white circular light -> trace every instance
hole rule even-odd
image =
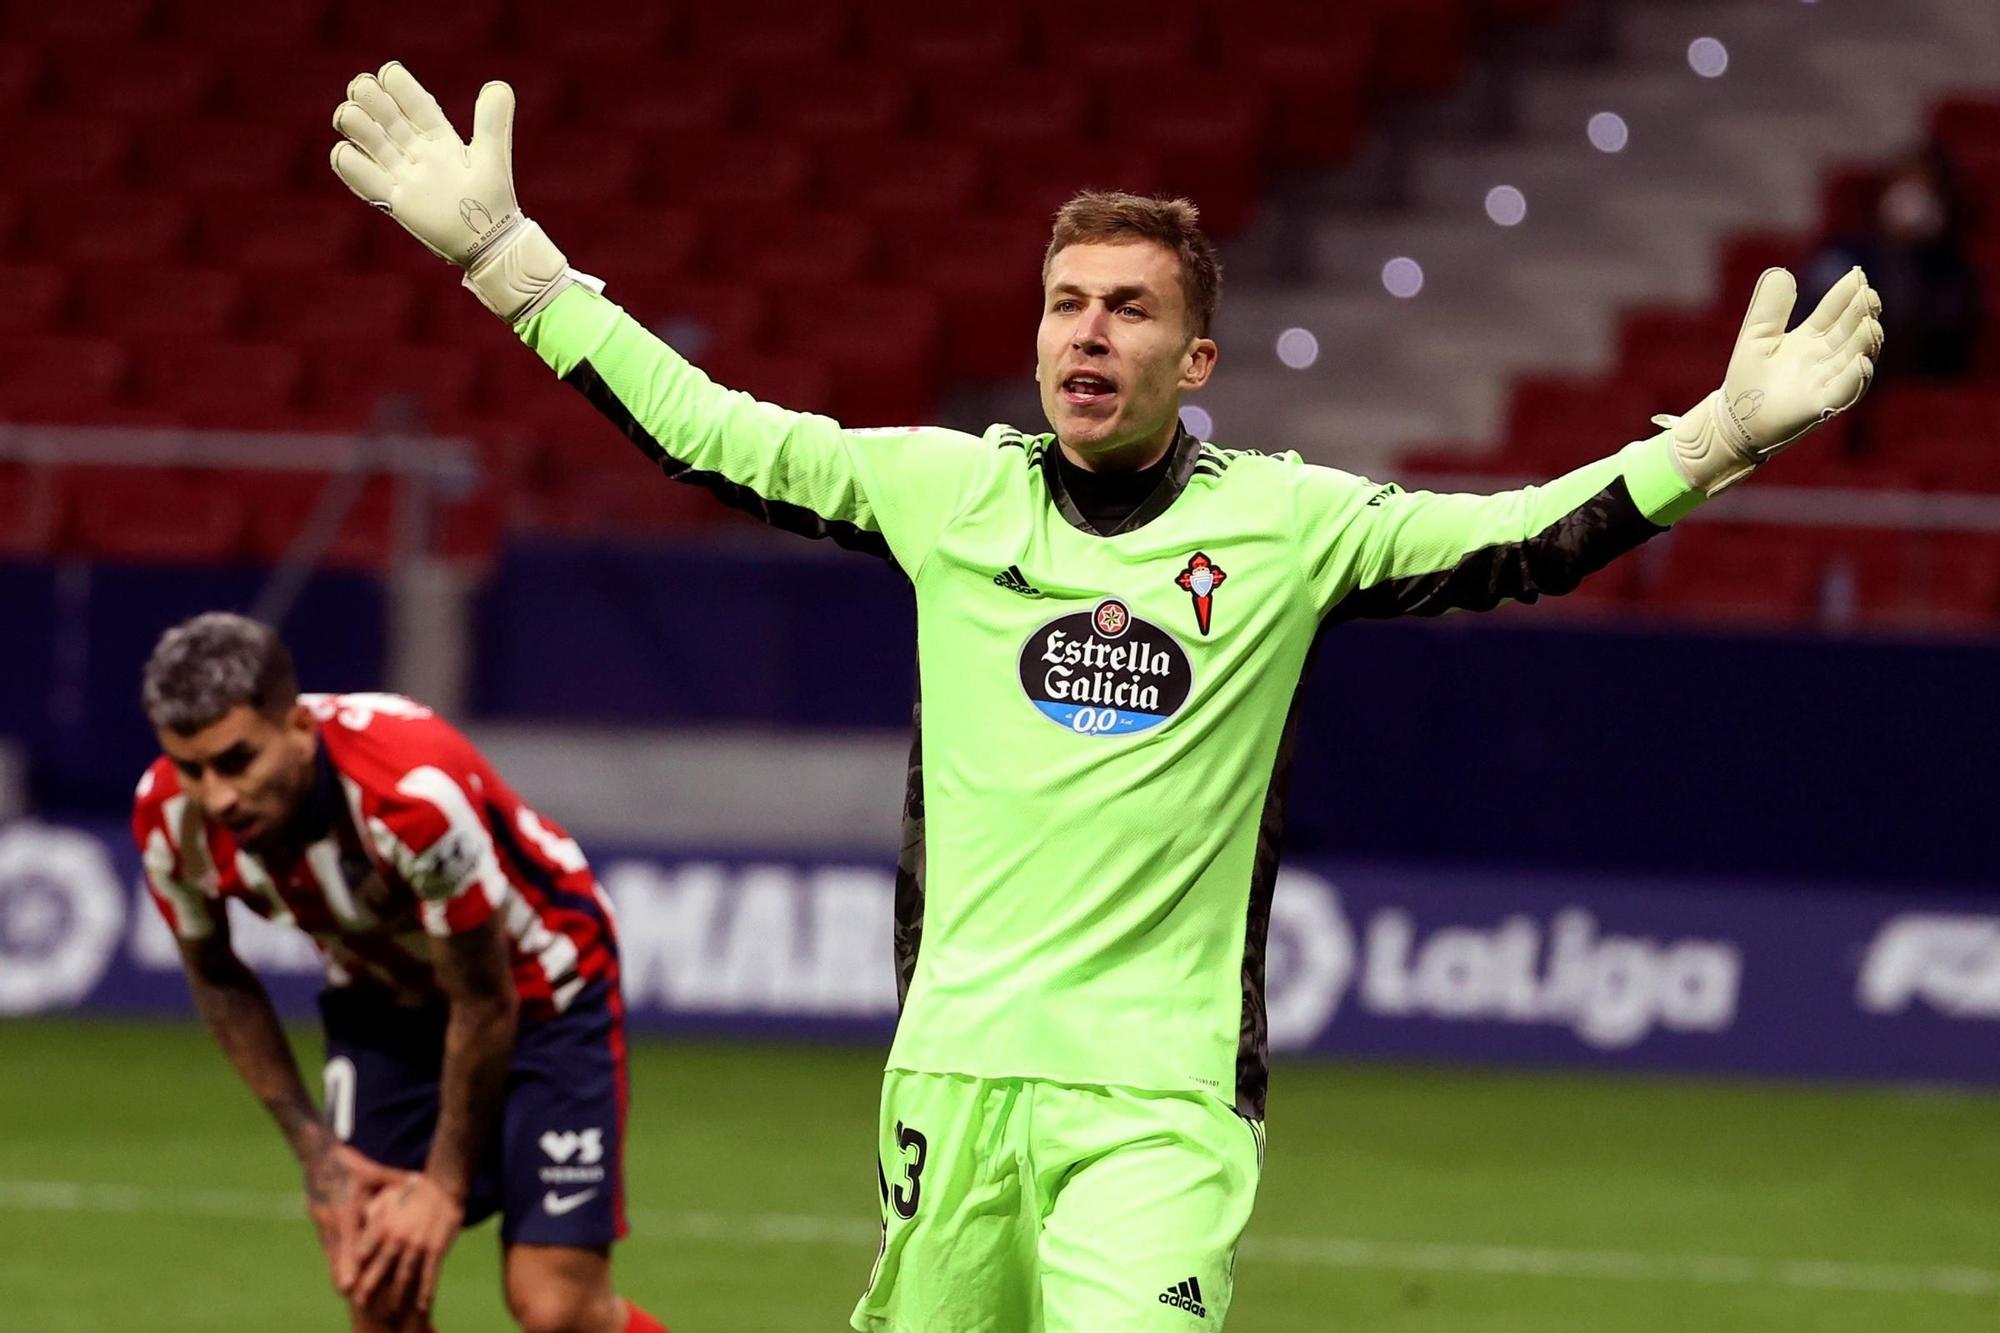
[[[1594,114],[1587,123],[1587,136],[1593,147],[1604,153],[1616,153],[1622,151],[1629,143],[1629,127],[1623,117],[1614,112],[1605,111]]]
[[[1295,370],[1305,370],[1315,364],[1319,356],[1320,348],[1316,336],[1309,330],[1297,326],[1283,331],[1276,340],[1276,354],[1284,365]]]
[[[1525,219],[1527,212],[1526,199],[1519,189],[1510,185],[1499,185],[1489,190],[1485,199],[1485,209],[1490,219],[1498,225],[1510,227],[1517,225]]]
[[[1688,48],[1688,63],[1695,73],[1705,78],[1718,78],[1726,71],[1729,61],[1728,49],[1720,40],[1706,36],[1693,39]]]
[[[1424,274],[1419,262],[1407,257],[1395,257],[1383,264],[1382,279],[1385,288],[1393,295],[1402,299],[1408,299],[1420,294],[1424,284]]]
[[[1195,405],[1184,405],[1180,411],[1180,419],[1187,430],[1199,440],[1208,441],[1212,439],[1214,424],[1211,414],[1203,408]]]

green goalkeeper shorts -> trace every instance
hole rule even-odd
[[[850,1323],[864,1333],[1098,1333],[1113,1329],[1217,1333],[1231,1301],[1235,1252],[1252,1210],[1262,1165],[1263,1129],[1217,1100],[1198,1094],[892,1071],[885,1077],[878,1150],[884,1239],[874,1272]]]

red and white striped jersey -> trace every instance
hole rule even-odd
[[[272,921],[295,924],[314,938],[332,986],[371,985],[410,1005],[441,999],[427,936],[449,936],[496,918],[509,939],[524,1022],[552,1015],[594,981],[619,982],[613,911],[574,840],[525,804],[461,732],[419,703],[391,694],[302,695],[318,721],[315,781],[288,844],[254,853],[238,845],[227,828],[204,818],[197,802],[181,790],[177,769],[164,755],[149,768],[138,785],[133,822],[153,899],[178,937],[195,940],[211,933],[231,897]]]

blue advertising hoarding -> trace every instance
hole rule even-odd
[[[1267,991],[1274,1048],[1295,1056],[2000,1084],[2000,897],[1522,872],[1469,872],[1398,865],[1310,861],[1284,871],[1272,912]],[[635,1028],[670,1033],[886,1041],[897,1009],[891,960],[892,865],[868,862],[691,855],[666,849],[596,844],[592,856],[618,912],[627,1000]],[[109,821],[64,825],[20,821],[0,828],[0,1017],[65,1012],[184,1014],[190,1007],[172,939],[140,889],[138,859],[122,826]],[[319,961],[304,935],[243,916],[236,925],[237,948],[265,977],[282,1010],[303,1016],[319,983]]]

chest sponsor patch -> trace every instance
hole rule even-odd
[[[1125,735],[1150,729],[1170,720],[1184,705],[1192,688],[1192,667],[1186,651],[1168,631],[1133,614],[1123,601],[1108,597],[1088,612],[1075,612],[1044,623],[1023,645],[1019,663],[1020,682],[1031,703],[1053,722],[1077,734],[1107,736]]]

